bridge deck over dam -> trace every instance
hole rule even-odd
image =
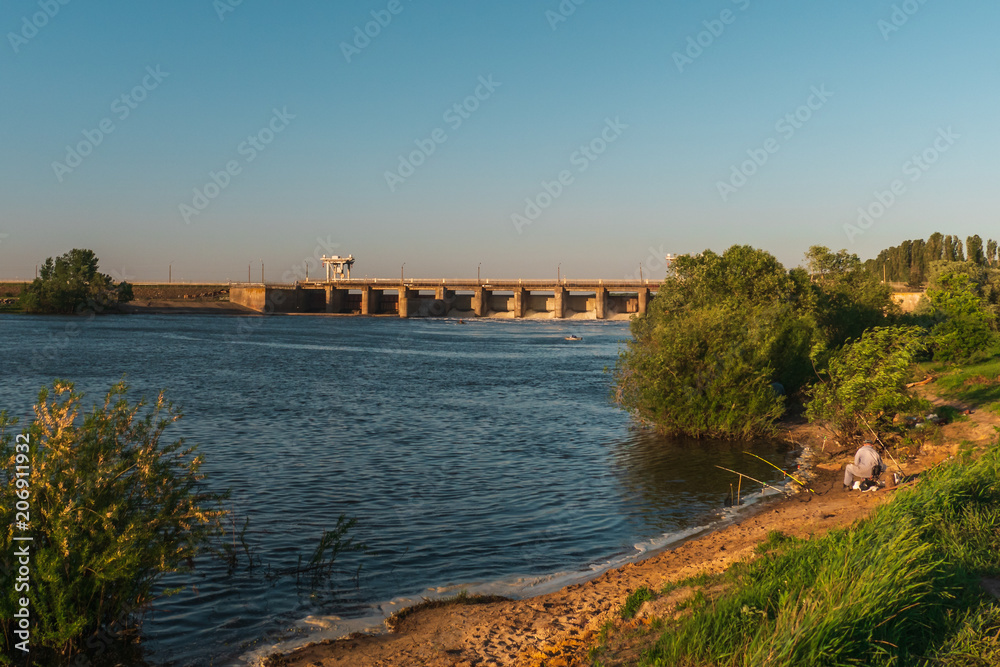
[[[336,279],[329,281],[306,281],[288,285],[237,283],[231,285],[230,300],[263,313],[315,313],[373,315],[396,315],[400,317],[466,317],[626,319],[633,314],[645,314],[650,299],[658,290],[660,281],[642,280],[490,280],[439,279],[435,280]]]

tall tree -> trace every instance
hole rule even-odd
[[[964,251],[962,242],[959,237],[956,235],[952,237],[953,239],[953,252],[955,260],[961,262],[965,261]]]
[[[913,287],[918,287],[927,281],[927,273],[928,265],[927,260],[926,241],[919,239],[912,242],[910,272],[908,284]]]
[[[985,262],[985,256],[983,250],[983,243],[981,238],[978,234],[967,237],[966,243],[966,254],[968,261],[973,262],[978,265],[983,265]]]
[[[935,232],[927,239],[926,254],[927,263],[928,265],[932,262],[944,259],[944,250],[943,235],[939,232]]]
[[[944,238],[944,250],[943,259],[949,262],[956,261],[955,250],[955,246],[952,235],[946,235]]]

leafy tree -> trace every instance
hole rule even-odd
[[[939,232],[935,232],[927,239],[927,246],[926,259],[928,264],[933,261],[942,260],[944,259],[944,250],[943,235]]]
[[[834,254],[823,246],[813,246],[806,254],[806,260],[810,267],[818,267],[821,277],[815,281],[813,300],[799,299],[806,311],[810,312],[823,334],[817,341],[823,349],[835,349],[850,339],[858,337],[867,329],[886,324],[886,315],[897,315],[900,309],[892,300],[892,287],[882,283],[878,276],[865,270],[857,255],[843,249]],[[824,356],[814,354],[822,366],[825,362]]]
[[[943,256],[944,261],[951,262],[956,261],[952,239],[952,235],[947,235],[944,237]]]
[[[181,416],[161,394],[151,406],[142,401],[130,405],[124,382],[110,388],[103,405],[80,417],[82,396],[73,391],[73,384],[55,381],[51,394],[46,388],[40,392],[33,424],[15,441],[8,432],[12,422],[0,414],[0,514],[3,520],[0,536],[0,565],[9,565],[14,552],[16,487],[15,465],[31,466],[29,494],[32,563],[31,570],[31,648],[33,655],[44,648],[67,657],[81,649],[83,641],[101,628],[118,633],[140,617],[150,603],[153,585],[163,573],[182,569],[216,529],[221,496],[205,493],[201,487],[200,458],[180,440],[170,443],[160,442],[165,428]],[[16,627],[13,619],[19,595],[11,585],[0,590],[0,634],[11,648]]]
[[[932,315],[937,321],[931,332],[932,348],[936,359],[947,361],[962,361],[969,360],[987,351],[996,341],[995,331],[996,319],[983,298],[977,294],[976,285],[966,273],[951,272],[941,275],[937,280],[938,287],[926,290]]]
[[[961,262],[965,261],[964,250],[963,244],[959,237],[956,235],[952,237],[953,248],[952,252],[955,261]]]
[[[92,250],[74,249],[55,259],[49,257],[40,269],[40,276],[29,285],[20,297],[22,307],[28,312],[39,313],[79,314],[86,312],[103,312],[133,300],[132,286],[126,282],[115,283],[111,277],[98,271],[98,259]]]
[[[734,246],[720,256],[708,250],[697,256],[680,256],[674,264],[674,273],[662,284],[645,317],[632,320],[633,339],[622,353],[615,371],[618,403],[663,432],[707,436],[745,438],[768,432],[783,410],[783,398],[770,385],[776,381],[794,389],[802,382],[809,367],[808,354],[814,342],[815,324],[796,307],[801,287],[771,254],[745,246]]]
[[[811,279],[822,282],[828,276],[840,275],[857,267],[859,262],[856,255],[848,254],[844,248],[835,254],[828,248],[824,246],[814,245],[804,254]]]
[[[972,262],[978,265],[981,265],[985,263],[985,256],[983,250],[983,243],[979,234],[967,237],[966,244],[966,254],[969,262]]]
[[[940,233],[934,233],[925,241],[920,239],[903,241],[900,245],[882,250],[875,259],[865,261],[865,267],[880,278],[884,276],[890,282],[904,282],[913,287],[919,287],[926,284],[931,277],[930,267],[936,262],[953,263],[969,262],[981,266],[985,265],[993,266],[997,251],[996,242],[987,241],[984,249],[982,238],[977,235],[969,236],[966,241],[964,247],[967,252],[963,252],[963,244],[959,237],[954,235],[945,236]]]
[[[826,373],[827,379],[815,385],[806,412],[809,421],[827,421],[845,438],[860,436],[870,427],[875,429],[887,427],[898,413],[910,409],[915,405],[914,400],[904,391],[909,369],[916,356],[925,348],[924,331],[919,327],[891,326],[871,329],[859,339],[846,345],[832,356]]]
[[[927,279],[927,269],[928,265],[926,255],[926,242],[921,239],[912,241],[911,252],[911,263],[909,269],[909,278],[907,282],[909,287],[919,287],[925,283]]]
[[[771,388],[775,373],[761,338],[766,328],[756,327],[750,336],[742,325],[745,315],[724,307],[710,308],[696,310],[683,317],[667,318],[654,331],[646,332],[637,327],[636,337],[645,344],[632,344],[623,357],[617,372],[619,402],[666,433],[683,433],[696,436],[749,437],[768,432],[770,424],[783,413],[782,400]]]

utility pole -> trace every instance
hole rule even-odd
[[[477,268],[477,284],[481,284],[481,262],[480,262]]]
[[[401,285],[404,281],[404,273],[405,261],[401,266]]]
[[[261,283],[264,284],[264,265],[263,260],[264,259],[260,258],[261,264]]]
[[[561,283],[561,264],[560,262],[557,266],[557,283]]]

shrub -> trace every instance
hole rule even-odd
[[[655,425],[662,432],[747,439],[770,431],[783,410],[783,397],[771,387],[774,381],[793,387],[801,380],[803,359],[806,366],[814,328],[810,321],[798,316],[791,302],[797,286],[773,256],[746,246],[734,246],[720,256],[708,251],[696,257],[678,257],[674,274],[663,283],[646,316],[632,320],[633,337],[616,365],[617,402],[642,419]]]
[[[777,381],[792,397],[814,377],[814,363],[822,369],[831,353],[851,336],[858,336],[867,328],[884,322],[899,309],[890,302],[891,290],[865,271],[856,255],[815,245],[806,256],[812,273],[797,268],[788,273],[771,254],[745,246],[733,246],[720,256],[708,251],[696,256],[679,256],[645,316],[632,320],[633,337],[616,365],[617,402],[663,432],[730,438],[748,438],[769,433],[785,408],[784,397],[771,386]]]
[[[824,420],[830,422],[836,430],[846,437],[856,436],[866,432],[868,428],[887,427],[898,413],[914,407],[916,401],[906,393],[905,386],[910,367],[916,357],[925,347],[923,330],[918,327],[897,327],[874,328],[865,333],[859,340],[849,343],[831,357],[826,373],[828,380],[814,385],[806,413],[810,421]]]
[[[72,384],[56,380],[51,390],[41,390],[33,423],[18,440],[28,437],[27,463],[30,467],[30,593],[32,655],[43,648],[66,657],[80,650],[83,640],[102,628],[116,633],[140,617],[151,601],[152,589],[160,574],[182,569],[218,527],[220,496],[201,490],[200,458],[180,440],[169,443],[160,441],[165,428],[181,415],[161,394],[151,406],[142,400],[130,404],[125,383],[113,385],[102,404],[80,418],[82,395],[75,393]],[[0,559],[10,566],[15,534],[15,464],[25,464],[9,431],[12,421],[0,417],[0,512],[4,522],[0,534]],[[0,623],[7,653],[15,641],[13,614],[20,596],[11,585],[0,591]]]
[[[86,312],[98,313],[115,309],[133,299],[132,286],[126,282],[115,283],[111,277],[98,271],[98,259],[92,250],[74,249],[55,259],[49,257],[40,269],[40,275],[25,289],[20,298],[21,305],[29,313],[42,313],[80,314]]]
[[[939,321],[931,330],[931,344],[935,359],[946,361],[967,361],[985,353],[997,341],[993,329],[995,318],[984,301],[976,292],[976,287],[967,275],[955,272],[942,275],[938,280],[939,288],[926,290],[933,317]]]

